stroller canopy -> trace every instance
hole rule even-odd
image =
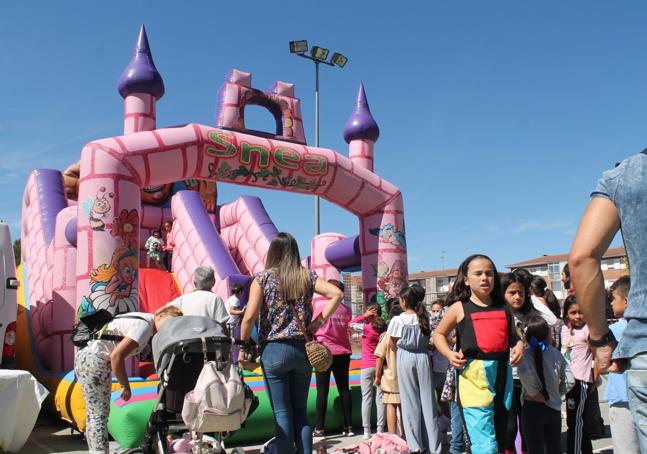
[[[201,338],[206,338],[208,352],[220,351],[227,356],[232,344],[223,325],[207,317],[187,315],[169,318],[153,338],[152,347],[154,360],[158,374],[167,366],[173,353],[178,354],[182,352],[202,352]]]

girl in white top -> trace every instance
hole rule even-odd
[[[153,268],[162,269],[161,258],[161,253],[163,248],[162,235],[160,229],[154,229],[150,237],[146,240],[144,248],[146,249],[147,253],[148,267]]]
[[[442,448],[437,420],[436,404],[431,386],[432,382],[432,365],[429,353],[431,330],[429,315],[423,303],[425,291],[420,285],[415,284],[400,291],[400,304],[404,312],[390,321],[387,332],[390,336],[390,348],[397,352],[397,372],[403,420],[407,443],[412,454],[421,452],[440,453]]]
[[[102,333],[124,337],[119,342],[98,339],[89,341],[87,346],[77,350],[75,360],[75,371],[77,379],[82,386],[83,394],[86,405],[86,438],[90,453],[109,453],[109,444],[107,426],[110,406],[111,380],[113,372],[122,387],[121,398],[126,401],[130,399],[131,392],[125,365],[125,358],[140,353],[155,333],[169,317],[181,316],[182,312],[173,306],[167,306],[158,310],[155,314],[132,312],[115,317],[106,327]]]

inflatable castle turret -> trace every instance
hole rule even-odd
[[[345,140],[349,145],[349,157],[353,164],[364,168],[372,172],[374,171],[374,145],[379,137],[379,128],[370,111],[363,84],[361,83],[357,97],[355,108],[345,125],[343,135]]]
[[[124,135],[142,131],[148,131],[156,129],[156,103],[164,94],[165,90],[162,78],[156,68],[151,54],[145,28],[142,24],[132,58],[119,78],[118,89],[125,102],[124,121]]]
[[[361,168],[373,172],[374,166],[373,152],[375,143],[379,136],[379,128],[370,111],[363,84],[361,82],[353,111],[346,123],[343,132],[344,139],[349,145],[349,158],[354,167]],[[323,279],[341,279],[341,269],[351,269],[355,270],[356,258],[359,254],[359,236],[348,237],[337,233],[325,233],[317,236],[311,241],[312,258],[311,266]],[[317,294],[314,298],[315,304],[327,300]]]

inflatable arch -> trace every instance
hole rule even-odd
[[[258,137],[197,124],[190,124],[184,127],[143,131],[124,136],[101,140],[86,145],[82,152],[79,200],[96,200],[102,197],[112,218],[118,221],[109,230],[89,214],[77,211],[77,301],[82,301],[90,295],[90,279],[102,279],[96,274],[104,270],[114,278],[115,292],[136,291],[138,281],[134,278],[138,264],[135,258],[139,249],[139,236],[137,232],[125,231],[119,221],[121,213],[138,220],[142,209],[139,193],[141,188],[191,178],[216,181],[317,195],[357,215],[360,220],[360,254],[365,286],[364,294],[367,301],[378,289],[378,280],[383,279],[381,290],[390,295],[400,288],[406,277],[406,262],[403,228],[393,235],[396,226],[403,226],[402,196],[397,188],[364,168],[356,166],[347,158],[331,150]],[[137,306],[124,303],[124,309],[135,310]],[[219,283],[227,289],[229,284],[225,278]],[[102,194],[115,194],[107,200]],[[131,228],[139,228],[138,223],[131,223]]]

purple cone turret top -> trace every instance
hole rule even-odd
[[[151,53],[145,28],[142,24],[132,58],[130,62],[124,70],[119,79],[118,90],[123,98],[135,93],[143,93],[151,95],[158,99],[162,97],[165,91],[162,78],[156,68]]]
[[[345,125],[343,135],[346,142],[349,143],[353,140],[362,139],[376,142],[379,136],[379,128],[371,113],[366,97],[363,83],[361,83],[357,97],[355,108]]]

